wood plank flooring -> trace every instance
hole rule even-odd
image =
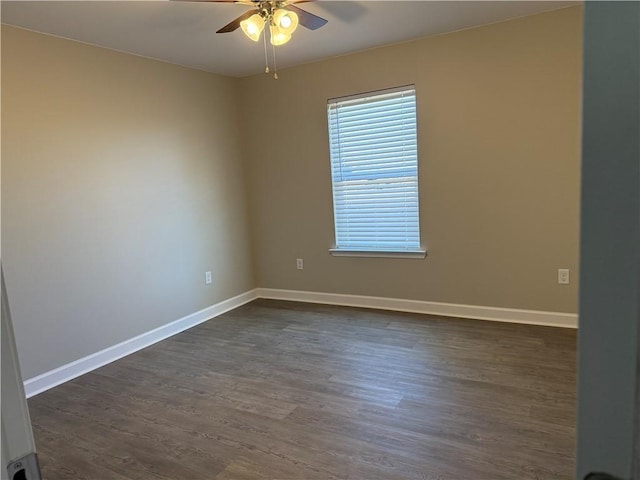
[[[287,302],[259,300],[28,400],[44,480],[214,479],[219,480],[411,479],[432,480],[548,480],[574,477],[576,333],[571,330]]]

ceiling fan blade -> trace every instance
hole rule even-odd
[[[302,25],[307,28],[311,30],[315,30],[325,25],[328,21],[323,18],[301,9],[294,5],[290,4],[286,6],[286,9],[296,13],[298,16],[300,25]]]
[[[247,19],[257,12],[254,10],[249,10],[228,24],[217,31],[216,33],[228,33],[234,31],[239,27],[241,22]]]

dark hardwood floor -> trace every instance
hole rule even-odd
[[[572,330],[275,301],[259,300],[28,400],[44,480],[206,479],[227,480],[301,479],[548,480],[574,477],[576,332]]]

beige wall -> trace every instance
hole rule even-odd
[[[466,304],[568,312],[576,312],[582,8],[573,8],[346,56],[282,71],[277,82],[264,75],[235,80],[13,28],[2,26],[2,240],[3,260],[23,373],[30,378],[258,286],[262,287],[369,295]],[[426,260],[332,257],[333,221],[325,103],[329,98],[415,82],[418,98],[421,216],[422,238],[430,253]],[[557,267],[571,268],[572,286],[557,285]],[[204,271],[213,271],[213,286],[204,285]],[[305,258],[305,270],[295,269],[295,258]]]
[[[241,165],[237,108],[237,81],[209,74],[4,26],[2,38],[2,252],[22,370],[27,379],[253,288],[244,187]],[[213,271],[213,286],[204,285],[204,272]]]
[[[576,312],[577,296],[581,54],[582,7],[571,8],[351,55],[281,71],[278,82],[262,75],[242,80],[243,119],[254,127],[253,135],[247,136],[245,159],[249,168],[250,199],[256,279],[261,287],[358,294],[454,303],[567,312]],[[326,112],[327,98],[415,83],[418,97],[419,173],[422,241],[430,250],[426,260],[333,257],[328,254],[334,240]],[[572,285],[557,285],[557,268],[571,268]],[[304,257],[305,269],[297,272],[294,259]]]

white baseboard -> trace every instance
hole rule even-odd
[[[257,288],[216,304],[155,329],[27,380],[24,383],[27,399],[31,397],[126,356],[259,298],[358,307],[465,318],[494,321],[571,328],[578,328],[578,318],[576,314],[553,312],[455,304],[366,296],[261,288]]]
[[[578,315],[566,313],[481,306],[433,302],[390,298],[327,293],[261,288],[257,288],[257,296],[261,298],[325,304],[367,308],[456,317],[512,323],[517,323],[568,328],[578,328]]]
[[[257,291],[254,289],[206,308],[177,320],[77,360],[40,375],[29,379],[24,382],[25,391],[27,398],[31,397],[119,359],[188,329],[247,303],[257,298]]]

